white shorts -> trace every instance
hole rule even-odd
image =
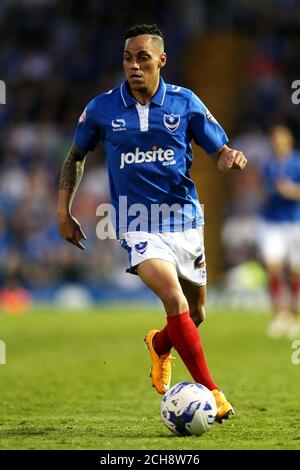
[[[205,254],[203,236],[203,226],[191,229],[181,232],[150,233],[141,231],[129,232],[123,234],[120,242],[122,247],[128,251],[130,266],[126,271],[137,275],[136,266],[147,259],[156,258],[172,262],[175,266],[179,277],[185,279],[198,286],[205,285],[207,280],[206,271]]]
[[[279,264],[286,265],[297,272],[300,272],[300,223],[271,223],[265,222],[260,226],[258,242],[260,252],[263,260],[267,264]]]

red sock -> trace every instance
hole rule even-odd
[[[171,348],[172,348],[172,344],[169,338],[167,327],[166,325],[165,327],[154,336],[153,343],[154,348],[156,352],[159,356],[167,353],[170,352]]]
[[[300,282],[299,277],[295,276],[291,278],[290,283],[291,301],[295,311],[297,311],[298,299],[299,298]]]
[[[284,281],[283,276],[280,274],[275,273],[277,274],[271,274],[269,280],[269,290],[271,297],[271,298],[276,309],[282,308],[283,301]]]
[[[167,329],[169,338],[175,348],[195,381],[204,385],[210,390],[219,389],[214,382],[210,374],[206,361],[199,333],[189,314],[189,310],[178,315],[168,316],[168,320]]]

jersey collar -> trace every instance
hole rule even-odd
[[[161,76],[160,78],[160,83],[158,89],[153,97],[152,96],[151,102],[159,106],[163,106],[164,101],[166,92],[166,85]],[[125,79],[121,84],[120,88],[120,92],[122,99],[123,102],[126,107],[134,106],[137,102],[132,96],[129,92],[127,88],[127,83]]]

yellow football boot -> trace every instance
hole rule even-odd
[[[171,376],[171,362],[172,358],[171,353],[169,353],[159,356],[154,349],[153,344],[153,339],[155,335],[160,330],[150,330],[146,335],[144,339],[147,349],[149,350],[152,363],[151,364],[151,370],[150,375],[153,385],[159,394],[164,394],[170,388]]]
[[[216,422],[220,423],[224,420],[229,418],[230,416],[234,414],[234,410],[232,406],[227,400],[224,394],[220,391],[216,389],[212,391],[212,395],[213,394],[216,401],[217,407],[217,415],[215,419]]]

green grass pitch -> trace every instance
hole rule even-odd
[[[5,341],[7,350],[7,365],[0,365],[0,449],[99,449],[103,450],[124,449],[162,450],[241,449],[300,449],[300,365],[292,365],[291,358],[293,351],[290,341],[284,339],[273,341],[265,337],[265,329],[268,319],[267,315],[261,314],[220,312],[209,314],[201,330],[207,358],[213,375],[235,407],[237,415],[222,425],[215,424],[203,437],[176,437],[169,432],[160,419],[160,396],[151,388],[149,376],[149,358],[142,339],[149,328],[160,328],[164,323],[164,314],[156,308],[100,307],[88,312],[63,314],[57,311],[37,310],[20,317],[0,316],[0,339]],[[172,384],[191,379],[176,353],[176,365],[173,371]]]

